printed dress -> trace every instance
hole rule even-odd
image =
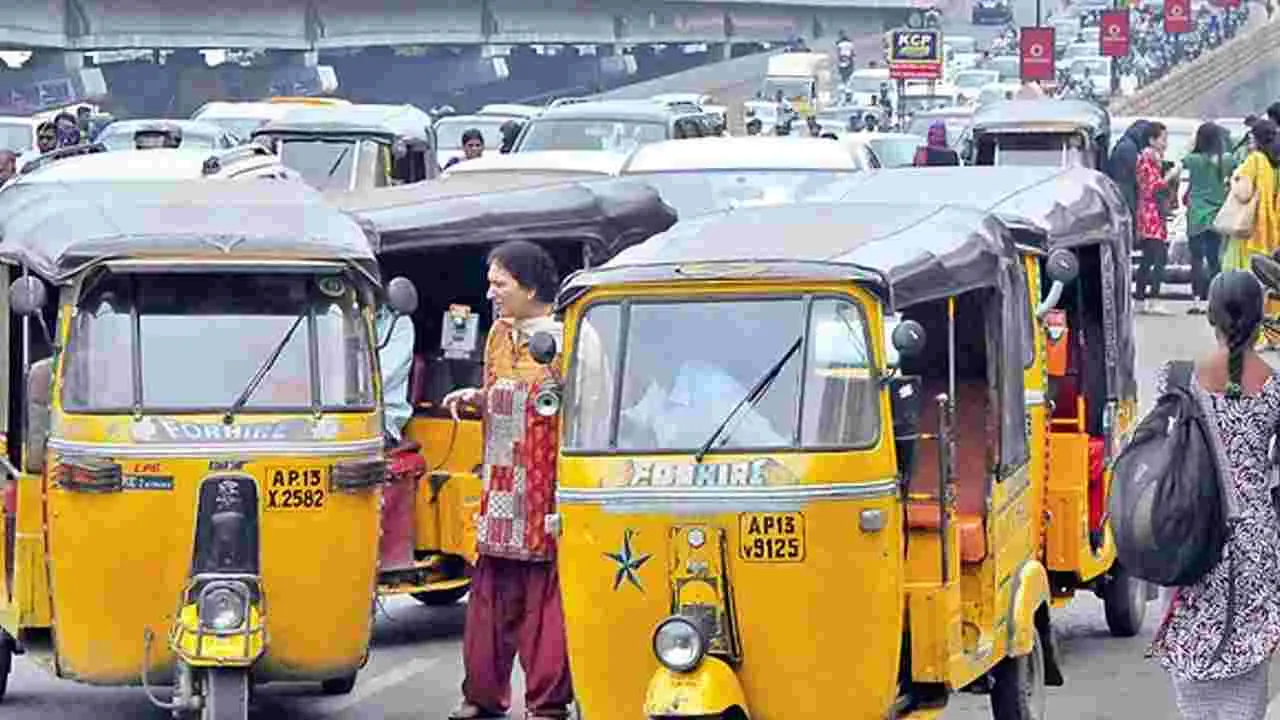
[[[1220,562],[1196,584],[1177,589],[1163,623],[1156,633],[1149,654],[1179,680],[1220,680],[1242,676],[1267,661],[1280,642],[1280,533],[1270,491],[1268,448],[1280,419],[1280,380],[1273,374],[1257,395],[1230,398],[1195,387],[1202,398],[1211,403],[1217,416],[1218,429],[1232,470],[1230,477],[1238,499],[1240,516],[1231,530]],[[1158,392],[1165,392],[1168,370],[1167,364],[1157,376]],[[1235,602],[1231,627],[1226,627],[1229,599]],[[1230,592],[1230,574],[1234,572],[1234,592]]]
[[[549,331],[560,343],[561,327],[549,318],[526,321],[498,320],[490,331],[485,354],[485,395],[483,479],[484,490],[477,525],[477,542],[479,554],[522,561],[546,561],[554,559],[554,538],[546,531],[546,517],[554,512],[559,425],[558,416],[542,417],[535,412],[532,401],[545,382],[559,382],[551,367],[539,364],[529,355],[528,340],[537,331]]]

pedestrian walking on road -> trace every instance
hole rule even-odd
[[[1280,528],[1271,494],[1269,448],[1280,420],[1280,377],[1254,350],[1263,315],[1263,287],[1250,272],[1226,270],[1211,283],[1207,316],[1217,338],[1217,347],[1194,365],[1193,388],[1212,408],[1218,434],[1226,440],[1223,477],[1240,515],[1231,525],[1220,561],[1195,584],[1175,589],[1164,618],[1148,652],[1170,673],[1179,710],[1185,720],[1263,720],[1266,713],[1269,659],[1280,642]],[[1166,391],[1168,368],[1166,364],[1157,379],[1158,393]]]
[[[1151,299],[1159,296],[1167,261],[1168,245],[1166,214],[1161,206],[1160,195],[1167,192],[1171,183],[1179,176],[1180,168],[1176,163],[1166,171],[1162,171],[1168,138],[1166,126],[1158,122],[1150,122],[1143,130],[1144,148],[1139,155],[1135,173],[1137,192],[1137,223],[1135,227],[1135,237],[1139,238],[1142,255],[1136,278],[1139,312],[1146,314],[1169,314],[1166,310]]]
[[[1189,187],[1187,195],[1187,235],[1192,264],[1192,280],[1194,301],[1189,313],[1203,315],[1210,282],[1221,271],[1221,236],[1213,227],[1213,222],[1225,200],[1227,182],[1235,168],[1232,156],[1226,152],[1226,134],[1224,129],[1212,122],[1204,122],[1197,130],[1192,151],[1183,158],[1183,165],[1189,173]]]
[[[1145,120],[1137,120],[1128,128],[1112,150],[1108,163],[1108,174],[1120,189],[1131,213],[1135,213],[1136,224],[1137,192],[1136,170],[1139,154],[1145,147],[1144,130],[1149,123]]]
[[[1250,151],[1237,171],[1237,175],[1244,178],[1257,196],[1257,203],[1252,232],[1248,236],[1231,238],[1224,253],[1223,268],[1248,270],[1251,256],[1255,254],[1269,255],[1280,249],[1280,206],[1277,201],[1277,169],[1280,165],[1280,147],[1276,123],[1262,118],[1252,125],[1250,136]]]
[[[559,282],[555,263],[544,249],[527,241],[512,241],[495,248],[488,258],[489,295],[496,316],[485,343],[483,388],[464,388],[447,394],[442,403],[455,415],[464,404],[479,411],[483,419],[483,492],[477,527],[478,560],[473,573],[465,623],[463,703],[450,717],[456,719],[504,717],[510,708],[511,676],[517,654],[525,671],[525,708],[530,720],[566,718],[573,695],[568,660],[554,536],[548,532],[545,520],[554,510],[559,429],[557,416],[545,417],[534,411],[533,402],[543,384],[554,381],[558,360],[544,366],[533,359],[528,342],[538,332],[549,332],[562,348],[562,326],[552,317],[552,305]]]

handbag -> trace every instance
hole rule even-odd
[[[1251,236],[1254,231],[1259,201],[1258,193],[1251,178],[1238,170],[1232,174],[1224,202],[1214,219],[1213,228],[1225,238],[1238,238]]]

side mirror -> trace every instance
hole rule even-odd
[[[388,303],[394,312],[400,315],[410,315],[415,312],[418,306],[418,296],[415,285],[409,279],[402,276],[398,276],[390,280],[387,286]]]
[[[548,332],[537,332],[530,338],[529,345],[530,354],[535,361],[543,365],[548,365],[553,361],[557,353],[557,343],[554,337]]]
[[[910,319],[901,321],[893,330],[891,336],[891,343],[900,356],[905,357],[917,355],[925,349],[927,339],[925,330],[919,322]]]
[[[1046,264],[1046,273],[1053,282],[1066,284],[1076,279],[1079,273],[1079,263],[1074,253],[1068,250],[1060,248],[1054,250],[1049,254]]]
[[[9,290],[10,298],[10,305],[12,312],[20,316],[33,316],[39,314],[47,302],[47,291],[43,282],[35,276],[27,275],[16,279],[12,282]]]

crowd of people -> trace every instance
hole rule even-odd
[[[1133,214],[1135,241],[1142,254],[1135,281],[1140,314],[1168,314],[1167,310],[1153,300],[1160,292],[1168,256],[1168,223],[1179,201],[1186,207],[1188,248],[1192,259],[1192,281],[1195,300],[1188,312],[1203,315],[1209,287],[1214,277],[1224,270],[1249,270],[1249,258],[1255,254],[1271,255],[1280,249],[1280,210],[1277,206],[1277,170],[1280,166],[1280,101],[1270,106],[1264,115],[1246,118],[1247,133],[1238,139],[1217,123],[1205,122],[1197,129],[1193,149],[1179,163],[1165,160],[1169,132],[1161,122],[1138,120],[1127,129],[1110,154],[1108,173],[1120,188]],[[1179,197],[1179,179],[1185,168],[1189,183]]]

